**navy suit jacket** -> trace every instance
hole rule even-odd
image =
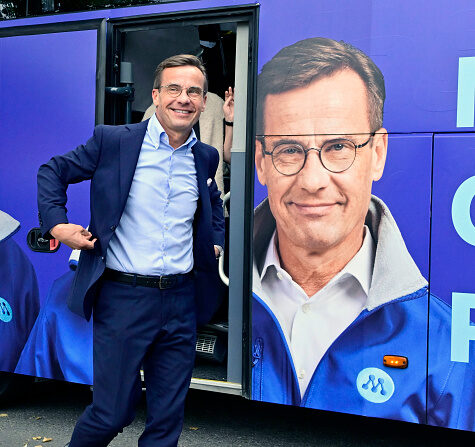
[[[38,202],[40,222],[44,236],[49,237],[49,230],[59,223],[68,223],[65,206],[67,201],[66,191],[69,184],[75,183],[91,179],[90,196],[90,208],[91,218],[88,230],[97,238],[94,249],[82,251],[72,288],[68,300],[68,306],[72,311],[90,320],[97,282],[105,270],[105,259],[110,240],[119,222],[124,209],[133,178],[140,151],[149,120],[138,124],[115,126],[100,125],[95,128],[93,137],[85,144],[63,155],[54,157],[47,163],[41,166],[38,173]],[[214,249],[214,245],[224,246],[224,221],[222,203],[214,178],[220,157],[216,149],[198,141],[193,147],[199,195],[198,204],[193,223],[193,248],[198,324],[205,324],[217,309],[219,302],[217,288],[218,275]]]

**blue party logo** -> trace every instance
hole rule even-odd
[[[4,299],[0,297],[0,320],[6,323],[10,322],[12,319],[12,311],[11,307],[8,302]]]
[[[389,400],[392,396],[395,390],[395,386],[391,377],[384,371],[378,368],[371,367],[363,369],[358,375],[356,382],[358,393],[365,399],[373,403],[383,403]]]

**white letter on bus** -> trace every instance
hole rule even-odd
[[[457,110],[457,127],[474,127],[475,111],[475,57],[461,57],[459,60],[458,85]]]
[[[452,295],[452,315],[451,338],[451,361],[469,363],[469,351],[470,341],[475,339],[475,325],[472,325],[470,319],[470,310],[475,308],[475,294],[461,293],[454,292]]]
[[[455,229],[460,237],[469,244],[475,246],[475,226],[472,221],[470,213],[471,203],[475,195],[475,176],[473,176],[464,181],[457,190],[454,195],[452,205],[452,219]]]

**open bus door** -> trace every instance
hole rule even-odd
[[[256,64],[257,40],[257,6],[236,7],[131,17],[113,18],[108,22],[107,81],[112,88],[122,86],[120,68],[131,63],[133,75],[134,97],[129,110],[120,96],[106,94],[105,121],[111,124],[122,124],[128,121],[139,122],[151,105],[150,90],[150,75],[161,60],[178,53],[190,53],[202,57],[207,68],[209,80],[208,102],[214,97],[223,97],[228,86],[234,86],[236,94],[231,173],[230,178],[225,173],[223,192],[230,194],[232,203],[227,219],[226,262],[230,288],[223,286],[223,304],[211,324],[198,330],[197,357],[191,385],[195,388],[248,395],[248,307],[250,288],[250,268],[245,248],[250,246],[253,183],[253,118]],[[222,116],[214,132],[223,132]],[[196,130],[198,134],[205,132],[200,124]]]

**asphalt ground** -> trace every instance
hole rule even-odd
[[[329,447],[418,446],[475,446],[475,434],[471,433],[398,422],[374,419],[249,401],[241,397],[195,390],[191,390],[188,396],[183,430],[179,443],[179,447],[210,446],[270,446],[274,447],[305,446]],[[92,397],[88,387],[61,382],[45,381],[24,389],[24,396],[16,398],[13,402],[0,406],[0,447],[62,447],[67,442],[77,419]],[[132,447],[137,445],[137,440],[144,426],[146,410],[145,399],[141,400],[135,421],[113,440],[110,447]],[[51,438],[51,441],[43,442],[43,438]]]

